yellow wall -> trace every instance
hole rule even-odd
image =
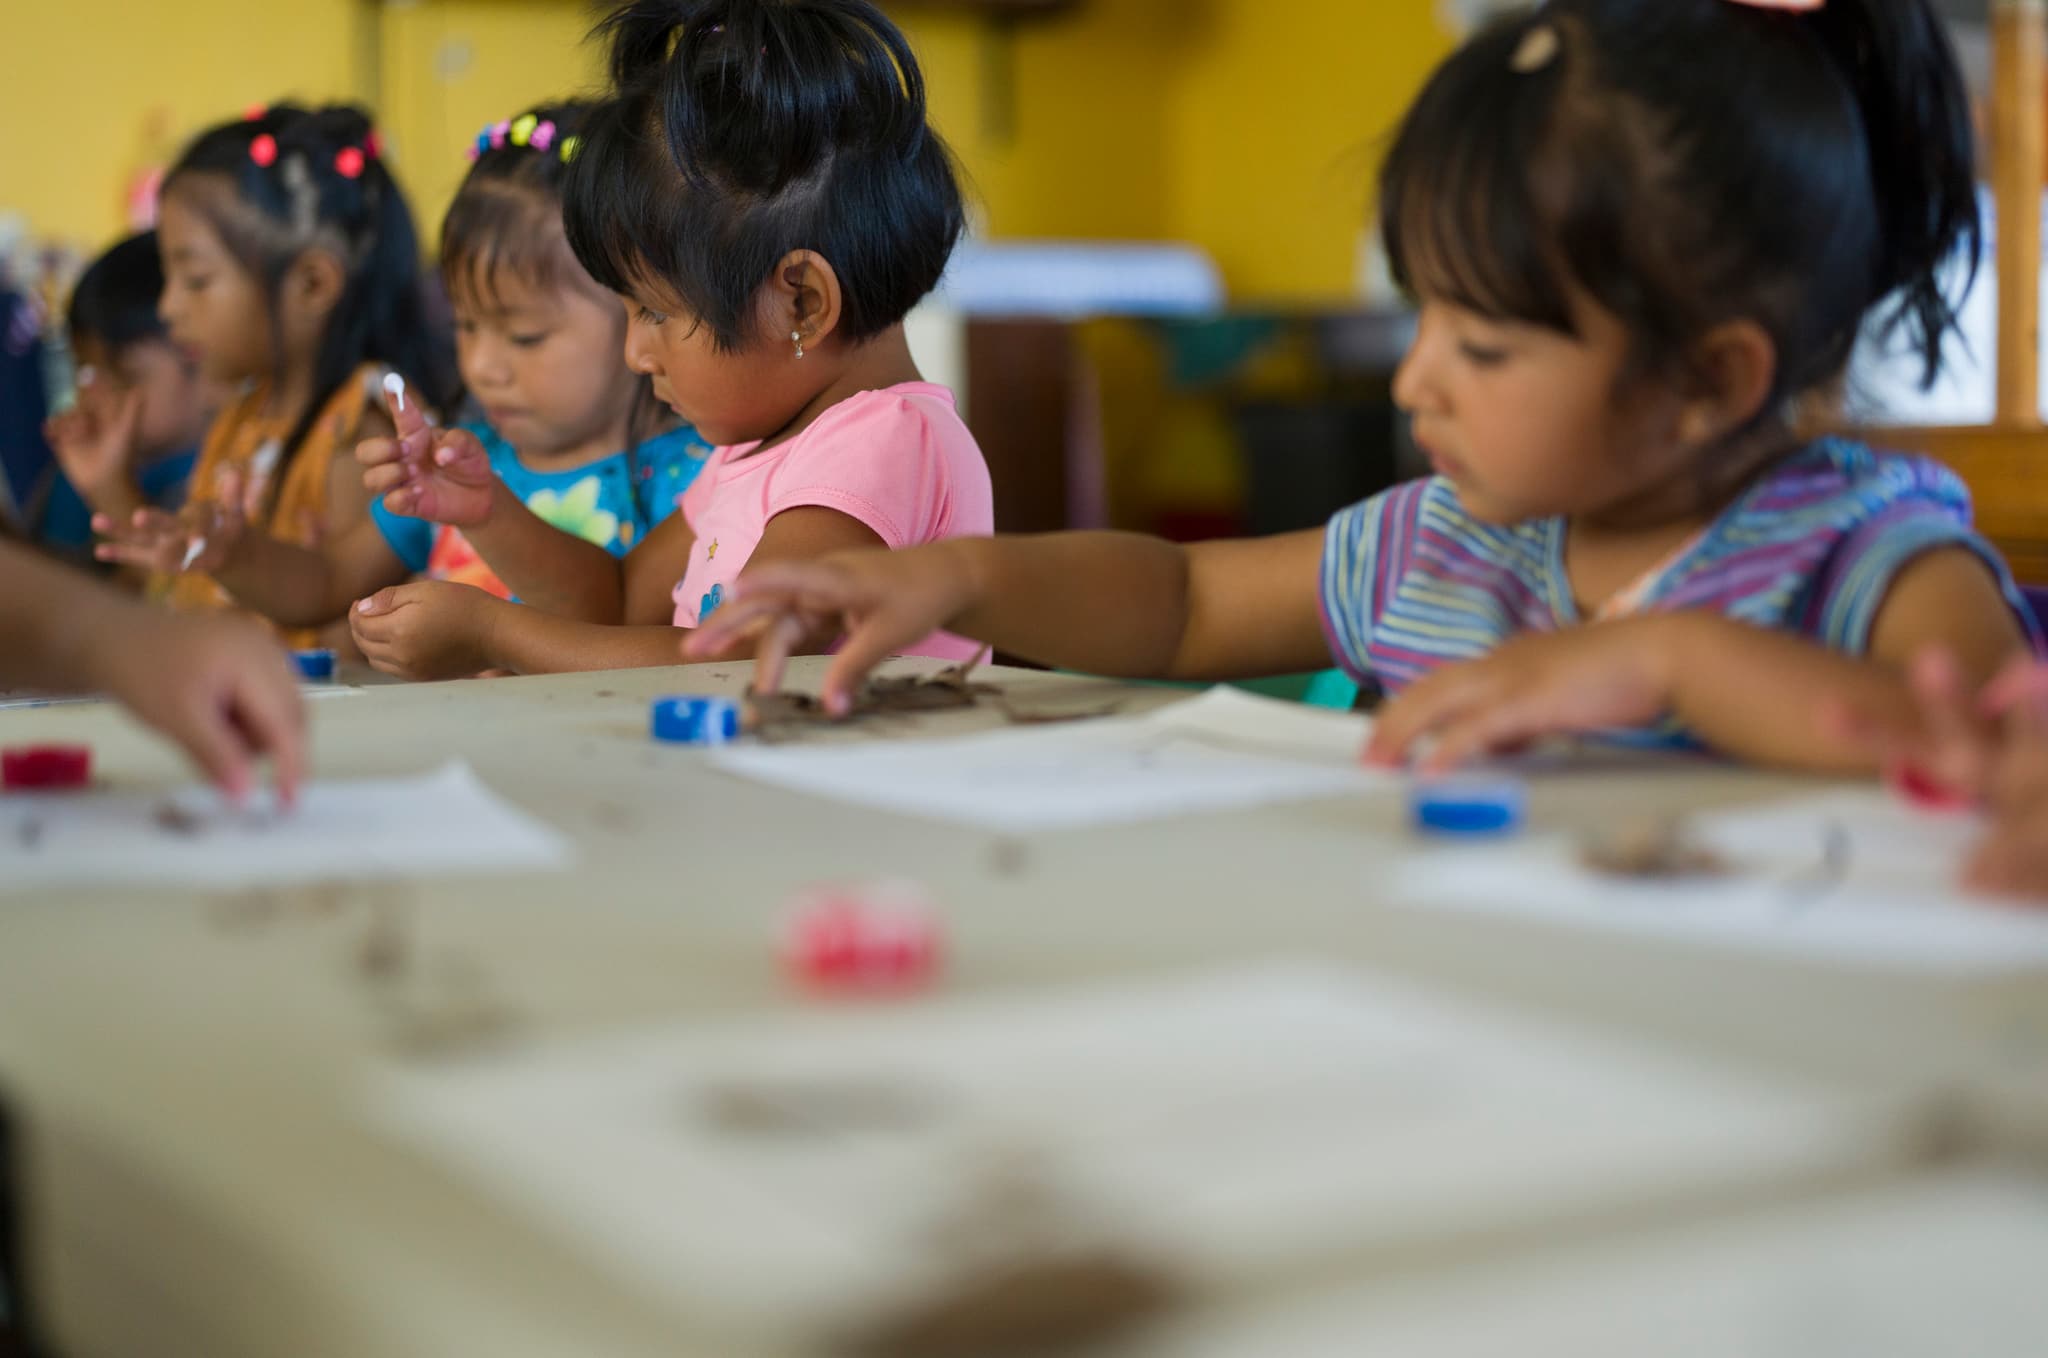
[[[437,239],[441,216],[467,168],[464,150],[482,128],[539,102],[598,89],[602,83],[601,52],[582,42],[592,20],[581,3],[538,3],[534,0],[428,0],[424,3],[386,8],[383,23],[383,115],[403,179],[429,243]]]
[[[970,170],[994,235],[1188,239],[1215,255],[1236,297],[1268,301],[1326,300],[1352,291],[1376,151],[1429,71],[1451,47],[1430,0],[1092,0],[1077,15],[1024,27],[1015,41],[1016,104],[1012,137],[992,136],[979,99],[987,30],[974,18],[909,9],[902,16],[934,88],[933,115]]]
[[[1172,106],[1170,235],[1198,241],[1216,257],[1236,297],[1264,300],[1309,300],[1354,290],[1359,244],[1380,149],[1425,77],[1452,45],[1435,20],[1432,0],[1233,0],[1193,8],[1207,12],[1178,71]]]
[[[1329,300],[1350,293],[1374,147],[1446,45],[1428,0],[1091,0],[1071,17],[1021,28],[1007,54],[1017,99],[993,116],[982,95],[992,40],[977,19],[908,5],[897,10],[927,69],[935,120],[961,157],[992,235],[1191,239],[1217,256],[1235,295],[1248,300]],[[460,149],[480,126],[539,98],[571,92],[598,78],[596,54],[579,43],[589,15],[576,0],[429,0],[390,6],[367,0],[126,0],[113,9],[58,0],[9,0],[8,47],[39,59],[12,63],[0,89],[0,125],[16,129],[0,154],[0,207],[27,211],[36,230],[98,244],[119,230],[120,182],[141,156],[149,110],[163,108],[173,140],[252,102],[289,94],[308,99],[381,95],[384,134],[430,241],[464,165]],[[71,107],[81,77],[92,85],[91,117],[52,115]],[[365,35],[382,39],[376,70],[361,55]]]
[[[144,126],[159,109],[171,144],[254,103],[291,95],[313,101],[344,97],[362,88],[357,0],[121,0],[109,5],[61,0],[6,0],[4,26],[5,74],[0,83],[0,210],[22,211],[37,232],[97,246],[120,232],[123,182],[146,152]]]

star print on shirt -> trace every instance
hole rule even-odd
[[[718,540],[714,539],[707,549],[707,560],[713,560],[716,556],[719,544]]]

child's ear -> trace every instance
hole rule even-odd
[[[289,303],[306,315],[323,318],[338,305],[347,286],[347,272],[340,259],[330,251],[316,248],[303,251],[288,268],[283,284],[283,295]]]
[[[1774,341],[1762,327],[1751,320],[1734,320],[1716,326],[1695,346],[1688,366],[1694,380],[1681,414],[1680,436],[1687,442],[1707,446],[1748,424],[1761,411],[1775,384],[1777,360]]]
[[[840,282],[830,262],[813,250],[796,250],[785,256],[779,263],[770,282],[774,297],[773,315],[778,319],[770,333],[770,340],[788,340],[792,336],[802,337],[795,341],[807,349],[820,346],[839,324],[844,304]]]

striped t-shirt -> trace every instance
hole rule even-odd
[[[1877,612],[1902,568],[1930,549],[1958,546],[1977,553],[1991,569],[2038,653],[2041,637],[2001,557],[1972,529],[1969,493],[1951,470],[1926,458],[1875,452],[1860,444],[1832,438],[1815,442],[1770,470],[1717,517],[1678,557],[1666,563],[1637,599],[1635,612],[1712,611],[1753,625],[1789,631],[1854,656],[1866,653]],[[1321,582],[1322,618],[1333,656],[1353,678],[1392,694],[1439,666],[1481,657],[1519,632],[1559,630],[1582,623],[1565,568],[1566,520],[1560,516],[1503,526],[1476,521],[1465,512],[1450,481],[1434,478],[1403,484],[1337,514],[1327,528]],[[1654,743],[1690,744],[1685,733],[1669,726],[1653,734]]]

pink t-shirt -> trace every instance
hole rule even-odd
[[[830,408],[791,441],[757,454],[759,442],[717,447],[681,499],[680,508],[696,539],[686,572],[674,592],[674,626],[693,629],[716,611],[755,550],[771,518],[794,507],[819,506],[843,513],[868,527],[892,550],[960,536],[985,536],[993,532],[992,490],[987,466],[948,388],[920,382],[860,393]],[[969,660],[980,646],[947,633],[935,633],[907,651],[912,654]]]

